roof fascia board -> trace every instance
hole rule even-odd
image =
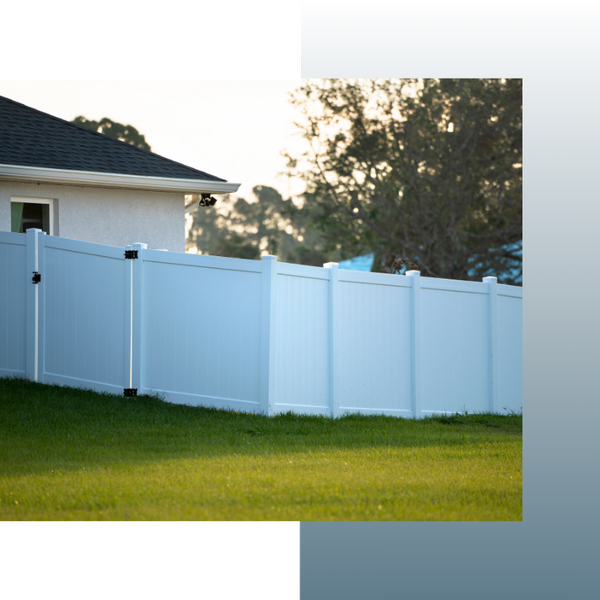
[[[240,185],[236,183],[216,181],[131,175],[81,171],[57,169],[0,164],[0,179],[15,181],[32,181],[46,183],[57,183],[75,185],[127,188],[154,191],[165,191],[189,193],[231,193],[237,191]]]

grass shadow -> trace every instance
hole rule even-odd
[[[170,404],[155,396],[141,396],[130,398],[55,385],[39,384],[16,378],[0,378],[0,475],[11,476],[27,473],[46,472],[58,463],[63,470],[116,464],[138,464],[170,459],[189,458],[210,459],[228,455],[287,454],[312,452],[327,449],[387,448],[457,445],[492,439],[497,443],[504,437],[513,438],[522,433],[522,415],[470,414],[432,416],[417,420],[375,415],[348,415],[337,419],[288,413],[271,417],[217,409]]]

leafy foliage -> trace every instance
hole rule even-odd
[[[290,200],[284,200],[276,189],[266,186],[255,186],[253,192],[257,201],[249,202],[243,198],[226,199],[213,207],[200,207],[193,212],[193,222],[188,239],[188,245],[195,245],[203,254],[243,258],[260,258],[261,252],[277,255],[281,261],[319,266],[328,260],[320,247],[320,237]]]
[[[252,259],[260,259],[260,252],[258,246],[246,240],[243,236],[235,233],[229,237],[219,239],[215,245],[213,250],[215,255],[226,257]]]
[[[99,121],[89,120],[82,116],[77,116],[72,123],[82,126],[90,130],[95,131],[145,150],[151,151],[150,145],[146,142],[145,137],[134,127],[130,125],[124,125],[105,117]]]
[[[388,270],[399,255],[414,261],[425,276],[479,280],[484,275],[497,275],[504,283],[517,283],[521,275],[521,259],[518,244],[522,237],[522,80],[466,79],[405,80],[339,80],[307,81],[290,99],[303,117],[297,126],[311,148],[301,156],[287,155],[289,174],[306,181],[303,212],[325,237],[325,250],[337,249],[347,256],[375,252],[374,270]]]

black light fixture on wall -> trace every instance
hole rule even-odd
[[[209,194],[201,194],[201,199],[199,203],[200,206],[214,206],[217,200]]]

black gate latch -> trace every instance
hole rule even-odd
[[[137,259],[138,257],[138,251],[136,250],[125,250],[125,258],[128,259]]]
[[[41,280],[41,274],[35,271],[33,272],[32,283],[34,284],[38,284]]]

